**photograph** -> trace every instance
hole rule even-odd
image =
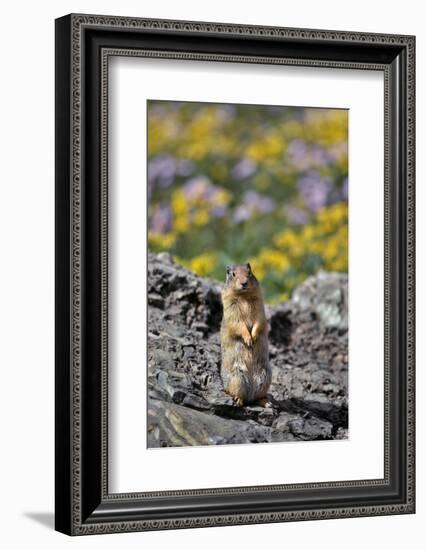
[[[147,448],[262,443],[274,443],[348,439],[348,369],[348,237],[349,157],[348,144],[349,110],[340,108],[147,100],[147,200],[148,218],[147,289],[148,312],[147,391]]]

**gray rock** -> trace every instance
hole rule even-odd
[[[267,308],[270,328],[270,358],[273,374],[270,392],[271,407],[247,406],[236,406],[231,397],[224,393],[220,372],[220,346],[219,331],[222,313],[219,283],[198,277],[173,262],[169,254],[148,254],[148,447],[199,445],[215,445],[239,443],[329,439],[344,439],[348,437],[348,399],[347,276],[334,273],[322,273],[308,279],[294,291],[291,301]]]
[[[320,272],[315,276],[311,276],[293,292],[292,299],[293,303],[297,305],[301,311],[305,311],[314,312],[320,321],[325,327],[332,328],[348,329],[348,288],[347,275],[338,273],[332,273]]]
[[[299,417],[289,422],[289,427],[294,436],[301,439],[306,440],[331,439],[333,426],[330,422],[316,418],[304,419],[303,417]]]
[[[149,400],[148,409],[148,430],[150,446],[154,447],[175,446],[185,446],[192,445],[196,446],[229,444],[236,443],[247,443],[268,442],[272,441],[272,429],[255,424],[257,423],[224,418],[190,409],[186,407],[156,400]]]
[[[348,429],[347,429],[340,427],[339,427],[335,435],[334,439],[339,440],[343,440],[348,439]]]

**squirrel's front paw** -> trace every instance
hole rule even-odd
[[[253,340],[251,335],[249,334],[242,336],[244,343],[249,347],[251,347],[253,344]]]

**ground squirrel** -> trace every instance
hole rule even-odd
[[[251,270],[250,264],[226,266],[226,283],[222,292],[223,314],[221,329],[221,345],[222,357],[221,374],[224,385],[225,392],[233,397],[238,405],[256,402],[264,406],[269,404],[266,395],[271,382],[271,369],[269,363],[268,340],[268,328],[260,285]]]

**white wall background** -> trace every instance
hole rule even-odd
[[[390,550],[412,545],[424,538],[426,515],[425,497],[426,405],[421,393],[426,389],[425,362],[426,299],[424,282],[426,278],[425,235],[425,160],[420,153],[426,149],[425,105],[423,99],[426,95],[426,33],[421,1],[407,0],[403,3],[392,0],[369,1],[301,0],[290,2],[235,0],[217,0],[213,2],[160,0],[145,3],[126,0],[87,0],[83,3],[58,0],[51,2],[16,2],[3,5],[1,39],[1,166],[0,225],[2,264],[0,274],[0,363],[1,367],[0,400],[1,425],[0,484],[0,543],[6,549],[27,548],[59,549],[71,546],[82,548],[136,548],[149,546],[178,548],[265,547],[352,549],[378,546]],[[79,12],[332,29],[413,34],[417,34],[417,148],[419,157],[417,173],[418,241],[418,372],[417,376],[418,406],[417,484],[418,502],[416,515],[237,527],[227,527],[154,533],[99,536],[71,539],[53,531],[53,443],[54,409],[53,405],[54,371],[53,355],[54,333],[54,210],[53,189],[54,125],[54,18],[70,12]]]

